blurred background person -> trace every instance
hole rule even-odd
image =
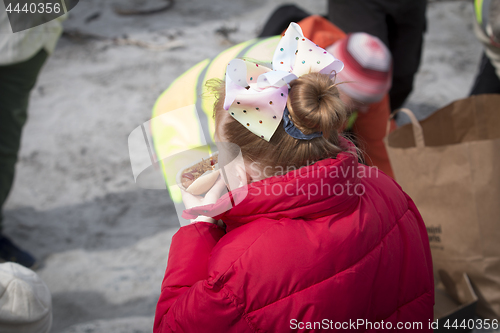
[[[4,4],[2,1],[0,7],[0,259],[4,261],[11,261],[19,263],[27,267],[35,267],[36,261],[31,254],[21,249],[2,233],[3,207],[12,187],[21,139],[22,129],[27,119],[27,112],[30,93],[35,84],[40,71],[50,53],[52,53],[62,32],[61,22],[64,16],[32,28],[14,33],[12,31]]]
[[[386,134],[387,122],[390,115],[390,109],[388,92],[391,87],[392,62],[390,52],[379,38],[365,33],[351,33],[326,49],[335,56],[344,62],[345,67],[337,76],[338,82],[343,83],[338,86],[344,101],[352,113],[347,129],[354,133],[356,142],[363,152],[364,162],[368,165],[377,167],[389,176],[394,178],[393,173],[383,140]]]
[[[474,95],[490,93],[500,93],[500,4],[500,0],[474,0],[475,17],[473,26],[475,35],[484,44],[484,51],[481,60],[477,76],[471,90],[470,95]]]
[[[328,19],[346,33],[359,32],[364,32],[377,37],[386,45],[392,54],[393,60],[392,86],[389,93],[391,111],[397,109],[402,106],[412,90],[414,77],[419,67],[423,46],[423,36],[426,30],[426,12],[427,0],[402,0],[398,1],[386,0],[360,0],[356,1],[346,0],[328,0]]]

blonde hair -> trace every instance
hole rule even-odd
[[[214,115],[217,133],[222,129],[226,140],[239,146],[244,158],[252,162],[259,162],[264,166],[272,168],[274,173],[278,174],[285,169],[302,167],[326,158],[334,158],[339,153],[348,149],[339,138],[348,116],[347,111],[339,96],[339,91],[336,84],[330,79],[329,75],[317,73],[309,73],[290,82],[290,89],[287,102],[290,118],[295,126],[306,135],[316,132],[322,132],[323,136],[308,140],[295,139],[284,131],[283,119],[268,143],[250,131],[227,113],[223,108],[225,93],[224,81],[212,79],[207,82],[207,86],[216,96],[214,107]],[[220,125],[224,116],[228,120],[221,129]]]

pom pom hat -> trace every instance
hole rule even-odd
[[[328,47],[327,50],[344,62],[345,66],[344,70],[338,74],[337,82],[347,82],[339,86],[339,90],[355,100],[366,103],[372,103],[380,101],[389,90],[391,86],[392,70],[392,60],[390,52],[382,41],[376,37],[365,33],[352,33],[345,38]]]
[[[330,75],[332,78],[343,69],[343,63],[325,50],[303,36],[300,26],[295,23],[291,23],[279,43],[273,56],[272,69],[262,65],[240,59],[233,59],[228,65],[226,71],[226,91],[224,103],[224,108],[240,123],[264,140],[269,141],[282,119],[288,96],[288,83],[302,75],[314,72]]]

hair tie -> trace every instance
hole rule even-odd
[[[283,117],[283,126],[285,130],[286,133],[296,139],[303,140],[310,140],[319,137],[320,137],[324,134],[321,132],[315,132],[311,134],[305,135],[301,130],[294,126],[294,125],[291,119],[290,121],[289,115],[289,111],[286,105],[284,110]]]

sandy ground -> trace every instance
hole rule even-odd
[[[165,191],[139,189],[133,181],[127,149],[127,137],[133,129],[149,119],[155,99],[176,77],[200,60],[213,56],[233,44],[255,37],[271,12],[282,0],[188,0],[178,1],[173,9],[164,13],[139,17],[120,17],[112,11],[112,1],[86,0],[79,3],[65,23],[65,30],[103,36],[102,40],[63,37],[46,65],[32,94],[29,120],[25,128],[14,188],[6,205],[5,233],[41,259],[42,267],[37,271],[52,291],[54,320],[52,332],[93,333],[136,332],[151,332],[154,311],[165,266],[171,237],[179,227],[172,204]],[[468,2],[439,2],[428,5],[428,28],[422,65],[408,105],[422,117],[438,108],[467,95],[475,75],[482,48],[472,33],[472,5]],[[173,49],[157,51],[133,45],[118,45],[111,39],[120,37],[168,46]],[[299,3],[313,13],[326,13],[326,1],[306,0]],[[215,31],[234,30],[227,39]],[[131,1],[119,4],[140,4],[146,1]]]

